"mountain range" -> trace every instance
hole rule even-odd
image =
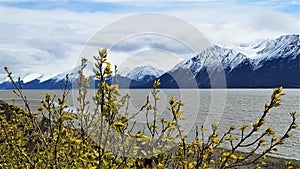
[[[227,88],[271,88],[281,86],[288,88],[300,88],[300,44],[299,35],[284,35],[276,39],[262,40],[248,44],[242,44],[237,46],[231,45],[214,45],[204,50],[196,56],[181,62],[168,71],[165,72],[161,70],[148,65],[137,67],[130,71],[125,72],[121,72],[115,77],[108,78],[106,82],[111,83],[115,81],[119,84],[120,88],[151,88],[152,84],[155,79],[161,79],[161,88]],[[69,73],[70,81],[69,87],[76,88],[79,66],[67,72],[62,73],[50,78],[43,76],[36,77],[26,81],[21,81],[24,89],[58,89],[65,84],[65,75]],[[4,81],[0,83],[0,89],[11,89],[13,87],[9,81]],[[91,87],[95,87],[97,82],[91,72],[87,74],[90,76]],[[92,71],[93,63],[89,61],[88,68]]]

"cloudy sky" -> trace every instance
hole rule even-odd
[[[79,64],[80,57],[95,54],[95,49],[106,47],[110,49],[110,61],[125,69],[148,64],[153,65],[165,70],[169,69],[181,60],[190,57],[210,44],[234,44],[249,43],[260,39],[275,38],[285,34],[299,34],[300,12],[298,0],[283,1],[279,0],[268,0],[264,1],[252,0],[230,0],[226,1],[214,0],[204,0],[196,1],[184,0],[180,1],[170,0],[161,1],[157,0],[142,1],[110,0],[48,0],[43,1],[37,0],[0,0],[0,67],[8,66],[15,74],[25,77],[34,73],[36,77],[43,74],[52,75],[72,69]],[[0,81],[5,78],[5,72],[0,70]]]

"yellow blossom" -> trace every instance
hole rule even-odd
[[[215,144],[219,144],[219,138],[218,137],[214,137],[212,140],[213,143]]]
[[[163,169],[164,165],[162,163],[158,163],[157,168],[159,169]]]

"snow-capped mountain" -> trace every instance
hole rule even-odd
[[[188,70],[192,72],[195,75],[205,68],[213,68],[217,66],[222,68],[224,70],[231,70],[241,63],[243,60],[247,58],[246,56],[235,50],[220,47],[220,46],[215,45],[211,47],[207,49],[206,49],[198,55],[194,57],[189,60],[184,61],[175,66],[174,68],[170,70],[170,72],[174,72],[179,70],[181,71]]]
[[[135,68],[126,75],[127,78],[138,81],[144,80],[148,81],[158,77],[164,73],[164,71],[153,67],[154,66],[147,65],[145,66],[137,67]]]
[[[225,79],[227,87],[239,88],[242,87],[277,87],[281,85],[285,87],[295,87],[300,88],[300,44],[299,35],[285,35],[275,39],[266,39],[251,43],[236,46],[230,45],[214,45],[204,50],[196,56],[190,58],[181,62],[167,72],[158,69],[151,66],[147,66],[137,67],[132,70],[128,68],[120,69],[116,78],[112,77],[107,81],[111,83],[117,82],[121,87],[125,88],[129,87],[136,88],[151,88],[153,81],[158,78],[161,79],[161,87],[166,88],[176,88],[180,87],[185,88],[212,87],[212,83],[220,82]],[[72,70],[55,75],[45,75],[31,74],[26,76],[23,80],[23,84],[24,88],[33,89],[49,89],[60,88],[60,84],[65,84],[65,75],[69,74],[70,81],[75,85],[78,78],[79,65]],[[7,89],[12,87],[8,81],[7,76],[0,74],[0,89]],[[94,63],[89,60],[85,74],[91,77],[91,82],[95,80],[93,74]]]
[[[78,73],[79,69],[80,71],[81,65],[76,66],[74,69],[72,69],[70,70],[59,74],[51,78],[51,79],[56,81],[57,82],[64,80],[65,80],[66,76],[67,73],[69,76],[70,83],[71,82],[73,82],[77,80],[79,75]],[[89,76],[90,77],[94,75],[93,71],[94,67],[94,65],[95,63],[91,61],[87,61],[86,64],[86,66],[84,70],[84,74],[85,76]],[[47,80],[49,80],[48,78]]]
[[[57,74],[58,75],[48,74],[40,75],[36,73],[26,75],[22,78],[21,79],[21,85],[22,83],[24,89],[60,89],[66,82],[66,76],[68,73],[69,77],[69,82],[70,82],[68,87],[73,88],[71,87],[76,87],[77,82],[78,78],[78,70],[79,72],[81,66],[80,65],[75,67],[75,68],[65,72]],[[94,63],[90,61],[88,61],[84,73],[87,76],[92,76],[93,74],[93,67]],[[10,84],[8,77],[4,82],[0,83],[0,89],[9,89],[14,87]]]
[[[221,46],[223,48],[233,49],[233,50],[237,51],[246,56],[249,58],[254,59],[256,56],[257,58],[257,53],[265,48],[271,44],[274,43],[275,40],[271,39],[261,39],[253,42],[247,43],[246,43],[238,45],[234,45],[230,44],[229,46],[228,44],[222,45],[218,45]]]
[[[222,73],[224,74],[227,87],[276,87],[282,85],[286,87],[300,87],[300,44],[299,35],[285,35],[273,40],[265,40],[250,44],[244,44],[237,47],[227,48],[215,45],[203,51],[196,56],[188,60],[183,61],[166,73],[159,77],[162,82],[162,87],[211,87],[211,80],[215,81],[222,80]],[[245,54],[251,53],[250,58]],[[215,75],[219,73],[219,77]],[[147,87],[151,87],[149,83]],[[181,79],[185,76],[184,80]]]
[[[264,62],[271,60],[282,58],[282,59],[287,58],[292,59],[296,59],[296,57],[300,55],[300,44],[299,35],[285,35],[287,36],[282,36],[277,39],[271,43],[268,44],[265,48],[258,52],[257,51],[257,56],[254,60],[255,69],[257,69],[263,66]]]
[[[147,66],[143,66],[137,67],[132,70],[131,70],[128,68],[123,68],[118,71],[119,72],[117,77],[116,79],[116,83],[120,85],[118,86],[121,88],[136,88],[143,87],[144,84],[150,83],[154,82],[152,81],[157,78],[165,72],[161,70],[149,65],[145,65]]]
[[[70,75],[69,76],[69,82],[68,87],[73,88],[77,88],[77,83],[79,76],[78,72],[81,66],[79,65],[73,69],[56,75],[52,75],[50,76],[48,75],[30,74],[24,77],[21,82],[25,90],[26,89],[58,89],[62,87],[62,85],[66,84],[66,74]],[[138,86],[153,80],[165,72],[152,66],[147,65],[145,66],[137,67],[132,70],[126,69],[122,69],[117,73],[119,74],[115,79],[114,74],[109,78],[107,80],[108,83],[114,83],[115,81],[119,84],[121,88],[138,87]],[[94,67],[94,63],[88,60],[86,68],[85,67],[84,71],[85,76],[89,76],[90,80],[91,88],[97,87],[98,80],[96,80],[93,71]],[[4,78],[7,81],[0,83],[0,89],[9,89],[13,87],[8,80],[6,74]]]

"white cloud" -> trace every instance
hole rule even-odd
[[[63,10],[45,11],[0,7],[0,31],[1,29],[0,52],[1,66],[8,65],[14,73],[24,75],[31,73],[50,73],[54,74],[74,68],[78,61],[80,52],[87,40],[99,29],[112,20],[117,18],[118,15],[111,16],[109,13],[86,13],[82,14]]]
[[[277,11],[273,9],[259,6],[250,6],[231,4],[227,5],[213,6],[204,6],[200,9],[197,7],[189,10],[187,13],[186,10],[177,11],[173,11],[172,14],[176,15],[189,22],[193,24],[213,43],[232,43],[234,44],[251,42],[252,41],[263,38],[276,38],[284,34],[299,33],[299,26],[300,22],[299,18],[289,14]]]

